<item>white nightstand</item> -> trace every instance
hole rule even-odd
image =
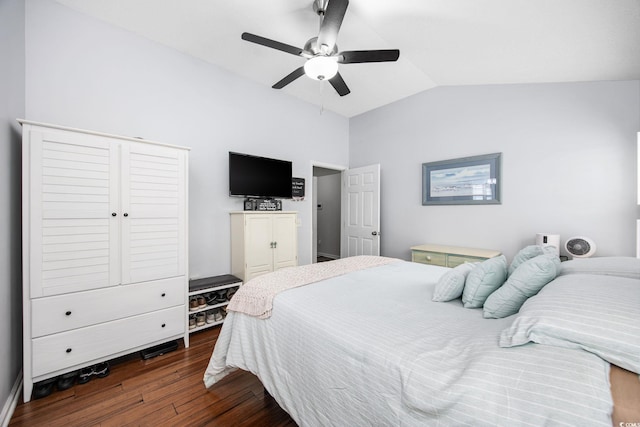
[[[449,267],[453,267],[468,262],[478,262],[501,255],[500,251],[488,249],[460,247],[442,245],[424,244],[425,245],[414,246],[410,248],[412,252],[412,261],[425,264]]]

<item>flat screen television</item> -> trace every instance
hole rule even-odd
[[[229,152],[229,192],[230,196],[254,197],[261,198],[292,198],[292,162],[288,161],[250,155],[233,152]]]

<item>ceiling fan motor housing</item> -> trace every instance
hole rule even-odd
[[[349,0],[314,0],[312,5],[315,12],[320,18],[320,27],[318,36],[308,40],[303,49],[284,43],[246,32],[242,33],[241,38],[245,40],[307,59],[306,63],[293,71],[272,86],[275,89],[281,89],[305,74],[314,80],[327,80],[340,96],[346,96],[351,92],[338,70],[338,64],[389,62],[397,61],[400,52],[396,49],[339,51],[336,43],[339,31],[349,4]]]

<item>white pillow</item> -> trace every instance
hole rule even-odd
[[[632,257],[596,257],[592,258],[575,259],[562,263],[559,275],[574,274],[593,274],[608,275],[640,279],[640,259]]]
[[[483,316],[486,318],[502,318],[517,313],[525,301],[532,296],[536,294],[548,283],[555,278],[560,267],[560,261],[555,252],[551,254],[540,255],[525,262],[519,265],[517,269],[510,275],[505,283],[488,297],[483,306]]]
[[[499,343],[501,347],[513,347],[530,342],[568,348],[582,349],[595,354],[607,361],[620,367],[640,374],[640,280],[613,276],[572,274],[564,276],[560,276],[548,284],[535,296],[526,301],[510,327],[502,331]]]
[[[442,302],[449,301],[458,298],[462,295],[466,279],[468,275],[478,263],[465,263],[455,267],[446,273],[440,278],[435,287],[432,299],[433,301]]]
[[[505,255],[502,255],[497,257],[491,258],[480,263],[469,273],[466,280],[462,296],[462,301],[465,308],[477,308],[482,307],[488,296],[505,282],[507,275],[507,263]]]

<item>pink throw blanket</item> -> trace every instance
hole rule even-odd
[[[281,269],[252,279],[238,289],[227,307],[227,310],[239,312],[252,316],[265,319],[271,316],[273,298],[280,292],[296,287],[309,284],[355,271],[387,264],[399,261],[399,259],[375,256],[355,256],[332,261]]]

